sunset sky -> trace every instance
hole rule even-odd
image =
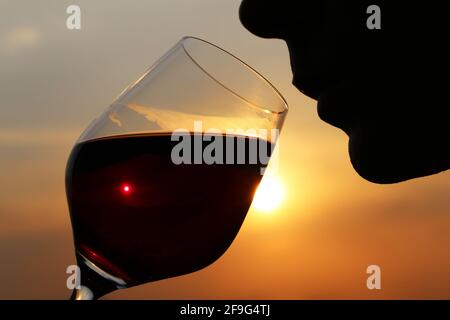
[[[64,169],[72,146],[86,126],[107,107],[126,86],[135,80],[159,57],[185,35],[193,35],[212,42],[232,52],[264,75],[282,92],[290,108],[280,139],[278,171],[268,173],[264,200],[255,201],[236,239],[226,254],[208,268],[192,274],[111,293],[106,299],[223,299],[450,298],[450,172],[393,185],[375,185],[360,178],[351,166],[347,150],[347,137],[343,132],[322,122],[317,115],[315,102],[293,88],[287,48],[282,41],[257,38],[244,29],[238,18],[239,0],[207,0],[31,1],[0,1],[0,299],[66,298],[71,294],[66,287],[66,267],[75,263],[70,223],[64,188]],[[82,22],[81,30],[71,31],[66,28],[66,7],[75,2],[81,7]],[[366,286],[366,267],[379,264],[382,274],[382,290],[369,291]]]

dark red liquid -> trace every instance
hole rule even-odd
[[[128,286],[189,273],[204,268],[220,257],[231,244],[242,224],[261,178],[261,164],[187,164],[175,165],[171,159],[171,152],[177,141],[171,141],[170,134],[120,136],[93,140],[76,145],[69,160],[66,175],[66,185],[77,253],[85,257],[104,271],[125,281]],[[245,140],[247,152],[249,141],[257,138],[224,136],[224,146],[226,139]]]

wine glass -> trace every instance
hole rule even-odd
[[[246,64],[228,52],[206,41],[193,37],[184,37],[135,82],[126,89],[82,134],[72,150],[66,169],[66,189],[73,231],[77,262],[81,272],[81,286],[73,292],[72,299],[96,299],[114,290],[189,273],[202,269],[215,261],[227,250],[241,227],[276,141],[277,133],[281,128],[287,111],[287,104],[278,91],[262,76]]]

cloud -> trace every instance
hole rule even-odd
[[[42,37],[41,32],[36,28],[28,26],[17,26],[3,33],[0,37],[0,50],[9,53],[16,53],[21,50],[29,48],[35,46],[39,42]]]
[[[80,134],[79,130],[50,130],[52,129],[26,130],[25,129],[19,130],[7,129],[5,130],[0,130],[0,147],[11,146],[31,146],[54,145],[69,145],[74,143]]]

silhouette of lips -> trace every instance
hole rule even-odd
[[[357,101],[354,99],[349,91],[344,89],[347,87],[344,82],[331,82],[325,85],[325,81],[322,85],[317,85],[307,82],[300,82],[294,74],[292,84],[304,94],[311,98],[317,100],[317,111],[319,118],[325,122],[342,130],[349,135],[357,128],[359,122],[359,118],[356,106]]]
[[[313,59],[303,52],[299,52],[299,46],[291,40],[286,42],[288,48],[292,74],[292,84],[301,92],[307,96],[317,101],[317,111],[320,119],[340,129],[349,134],[358,126],[359,120],[358,112],[356,104],[362,102],[354,98],[354,92],[351,79],[342,79],[342,75],[333,67],[327,68],[323,66],[318,66]]]
[[[339,85],[334,85],[320,92],[317,105],[317,112],[320,119],[342,130],[349,135],[356,129],[358,122],[358,118],[357,113],[354,107],[355,102],[351,96],[346,94]]]

